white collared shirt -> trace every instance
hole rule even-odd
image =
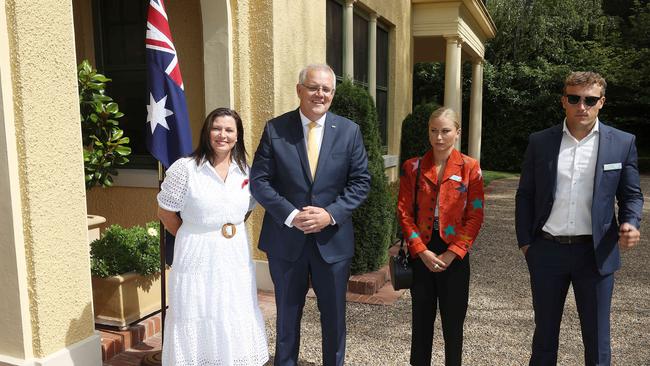
[[[317,125],[316,130],[317,144],[319,151],[322,143],[325,119],[326,119],[326,113],[322,117],[315,121]],[[305,143],[305,146],[308,146],[308,142],[307,139],[309,131],[309,125],[312,121],[305,116],[299,108],[299,113],[302,124]]]
[[[565,119],[563,126],[563,133],[558,158],[555,197],[551,212],[542,230],[556,236],[573,235],[592,235],[592,220],[591,213],[596,163],[599,145],[599,122],[598,118],[590,133],[579,141],[568,130]]]

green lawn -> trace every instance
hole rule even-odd
[[[515,173],[506,172],[492,171],[483,170],[484,186],[487,186],[494,180],[513,177],[517,177],[519,175]]]

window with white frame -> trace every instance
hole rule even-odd
[[[386,146],[388,141],[388,104],[389,60],[389,32],[378,23],[377,32],[376,65],[376,103],[380,133],[381,138],[384,146]]]

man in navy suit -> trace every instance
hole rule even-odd
[[[516,227],[518,244],[526,258],[530,274],[535,323],[530,365],[556,365],[561,318],[569,284],[573,287],[583,337],[585,365],[611,365],[610,331],[610,311],[615,271],[621,267],[619,248],[631,248],[640,241],[639,226],[643,203],[637,164],[637,154],[634,136],[606,125],[599,121],[598,114],[605,101],[606,82],[599,74],[591,72],[573,72],[566,78],[561,100],[566,116],[564,123],[530,135],[516,197]],[[618,221],[615,213],[615,201],[618,206]]]
[[[300,324],[305,298],[310,282],[316,294],[321,317],[323,365],[343,365],[345,357],[346,326],[345,321],[345,303],[351,260],[354,253],[354,240],[351,213],[366,199],[370,185],[370,176],[367,169],[367,157],[359,125],[328,111],[335,93],[335,74],[329,66],[322,64],[307,65],[300,73],[296,88],[300,103],[299,108],[268,121],[263,132],[251,169],[251,190],[253,197],[266,209],[258,247],[266,252],[274,285],[277,313],[276,330],[275,365],[297,365],[300,336]]]

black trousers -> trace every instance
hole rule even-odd
[[[437,308],[439,304],[445,348],[445,366],[461,366],[462,359],[463,327],[468,304],[470,267],[468,253],[462,260],[457,257],[445,271],[439,272],[430,272],[419,258],[413,262],[414,277],[411,289],[412,303],[412,331],[410,364],[415,365],[431,365],[431,359],[433,339],[433,329]],[[441,254],[447,250],[447,245],[436,234],[427,246],[432,251],[437,254]]]

